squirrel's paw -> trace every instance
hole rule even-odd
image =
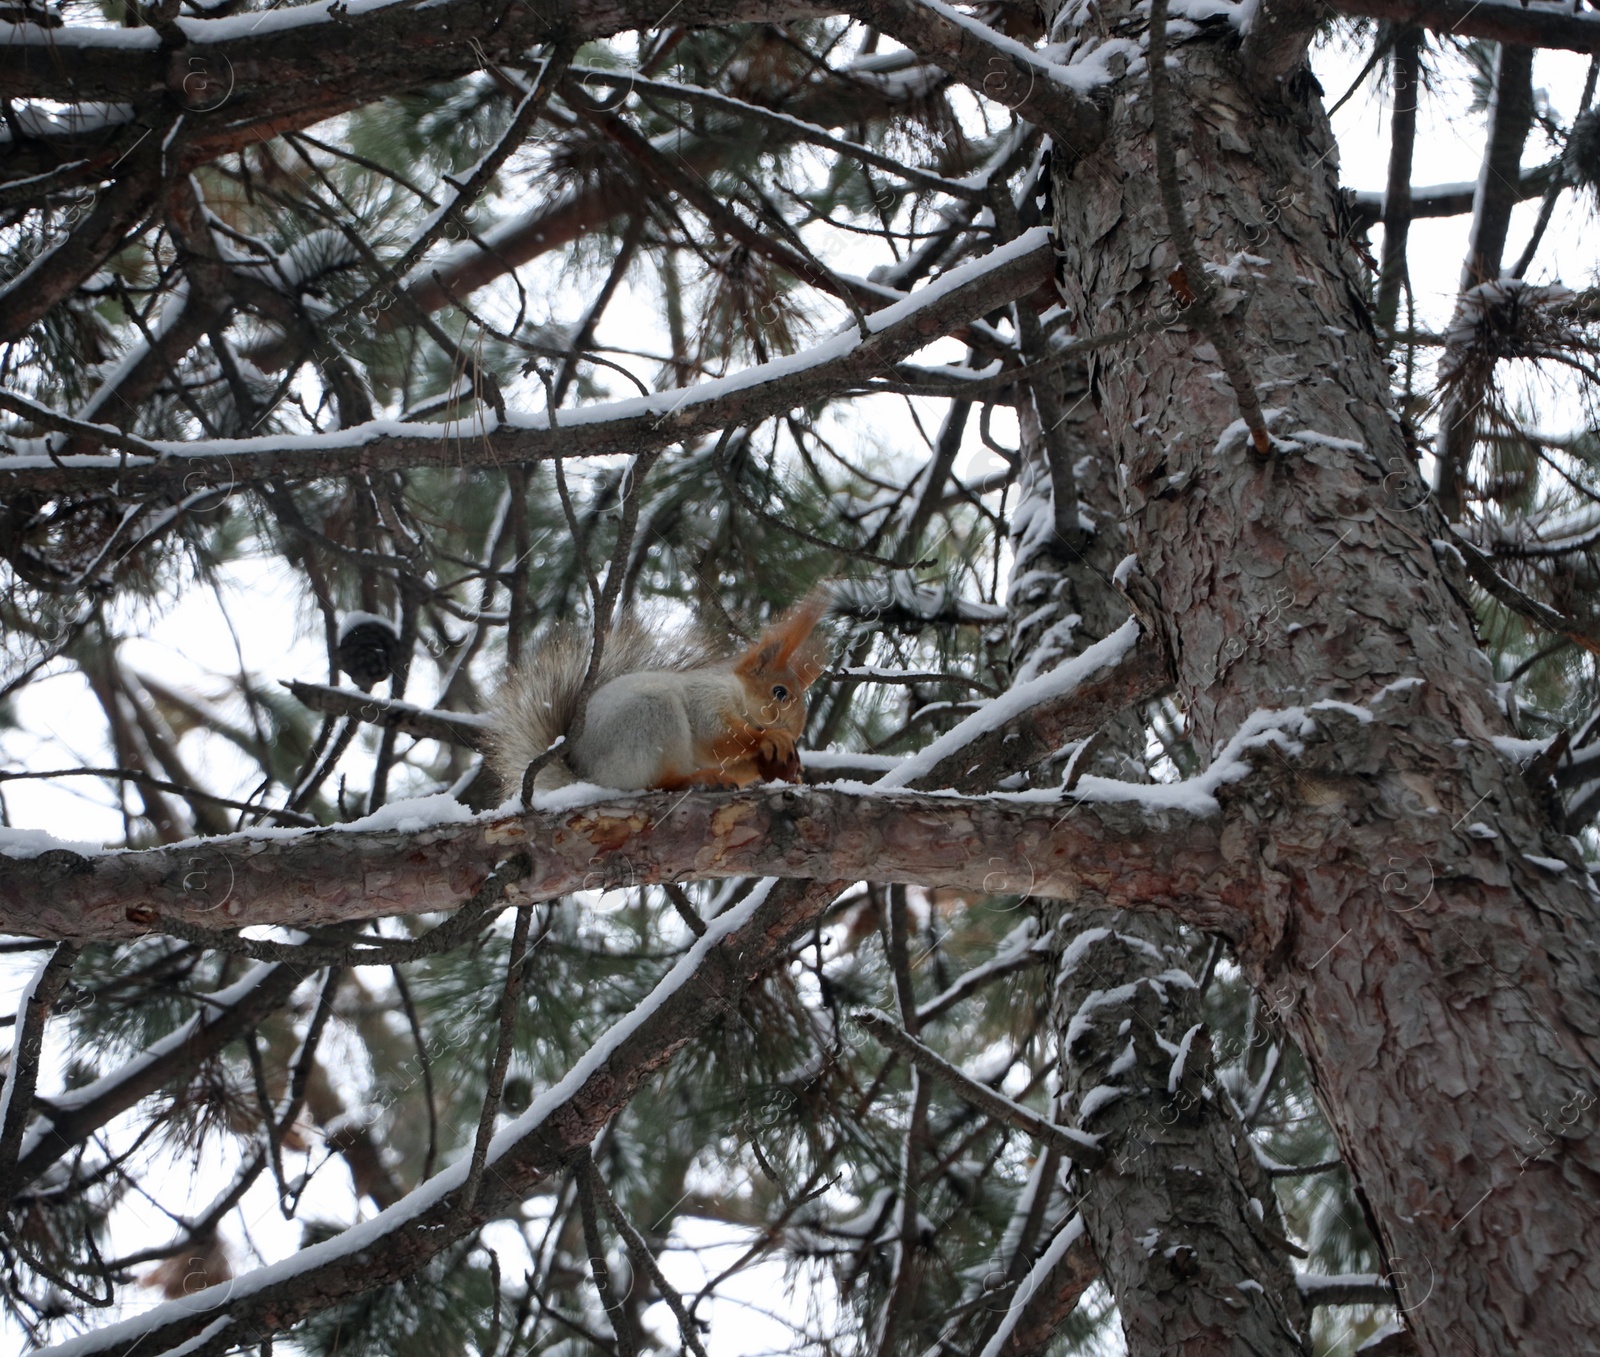
[[[761,781],[781,781],[796,783],[802,782],[801,761],[794,737],[783,731],[772,730],[764,733],[755,753],[754,764]]]

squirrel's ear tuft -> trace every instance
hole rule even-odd
[[[803,688],[809,686],[825,667],[821,657],[821,647],[811,642],[814,628],[828,608],[827,600],[821,591],[813,591],[765,630],[757,643],[735,663],[735,672],[742,676],[769,674],[790,670]]]

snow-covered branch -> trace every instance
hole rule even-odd
[[[891,771],[877,784],[884,789],[899,787],[949,788],[970,792],[993,784],[998,770],[1008,771],[1031,767],[1074,739],[1086,739],[1116,714],[1155,695],[1170,682],[1167,658],[1157,638],[1142,633],[1138,622],[1131,618],[1116,632],[1048,672],[1018,683]]]
[[[75,23],[53,28],[7,23],[0,49],[0,93],[13,99],[48,99],[68,104],[90,101],[130,104],[146,101],[151,90],[167,90],[198,113],[227,113],[205,121],[220,132],[252,116],[282,114],[294,126],[305,126],[343,109],[407,89],[458,78],[482,67],[485,57],[511,65],[519,55],[559,37],[588,41],[657,25],[663,9],[649,0],[580,0],[548,8],[520,4],[510,11],[488,0],[450,0],[428,6],[385,0],[313,0],[309,2],[212,18],[178,17],[168,38],[154,27],[129,28]],[[830,11],[806,0],[685,0],[671,11],[673,22],[692,26],[821,17]],[[184,63],[169,60],[175,46],[185,51]]]
[[[163,461],[95,452],[76,445],[63,453],[58,441],[0,459],[0,482],[9,492],[120,485],[124,492],[172,481],[229,486],[275,477],[341,475],[420,466],[492,466],[550,458],[642,452],[701,437],[733,424],[749,425],[846,390],[873,377],[932,341],[1049,281],[1054,255],[1042,226],[973,261],[954,268],[910,296],[867,317],[868,339],[851,326],[811,348],[728,377],[677,390],[563,412],[553,423],[547,413],[511,413],[504,422],[486,412],[474,423],[449,425],[381,420],[328,434],[152,443],[164,454]]]
[[[1143,787],[1088,780],[1064,803],[1050,791],[981,798],[881,792],[861,784],[806,788],[773,785],[743,792],[656,793],[585,801],[605,794],[587,786],[552,794],[534,812],[476,817],[447,795],[396,803],[348,826],[308,831],[265,828],[144,851],[82,852],[20,834],[13,849],[36,855],[0,857],[0,930],[36,937],[107,939],[140,936],[172,920],[198,941],[202,930],[271,925],[305,929],[356,919],[452,910],[474,893],[500,859],[526,854],[532,870],[507,896],[508,904],[546,900],[580,890],[741,876],[866,880],[1070,898],[1094,891],[1111,907],[1135,907],[1163,898],[1177,915],[1208,929],[1228,931],[1237,918],[1216,896],[1231,875],[1218,850],[1221,827],[1210,793],[1188,785]]]
[[[45,1114],[30,1126],[20,1144],[15,1179],[18,1184],[29,1183],[109,1121],[155,1091],[185,1080],[205,1061],[283,1004],[304,977],[300,967],[257,965],[230,986],[207,997],[207,1009],[107,1075],[77,1089],[41,1101]]]
[[[535,1098],[528,1110],[498,1133],[489,1145],[480,1192],[470,1211],[458,1209],[470,1162],[464,1156],[381,1214],[267,1267],[46,1349],[50,1357],[88,1357],[102,1352],[127,1357],[155,1357],[216,1326],[270,1333],[286,1330],[308,1315],[415,1272],[437,1253],[520,1201],[549,1173],[561,1170],[677,1051],[725,1014],[760,970],[784,958],[793,938],[817,920],[838,893],[839,884],[767,882],[709,924],[705,933],[644,1000],[609,1029],[556,1084]]]
[[[1066,66],[1051,60],[1047,52],[1037,51],[1001,33],[980,20],[937,0],[851,0],[843,6],[850,15],[890,35],[926,60],[934,62],[980,94],[1011,109],[1060,140],[1079,155],[1087,153],[1103,134],[1103,114],[1091,93],[1107,79],[1099,66]]]

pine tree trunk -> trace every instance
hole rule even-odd
[[[1046,903],[1055,946],[1054,1026],[1058,1035],[1061,1106],[1056,1118],[1102,1136],[1108,1162],[1080,1173],[1082,1216],[1116,1303],[1130,1357],[1202,1357],[1243,1352],[1303,1357],[1311,1350],[1304,1306],[1282,1249],[1283,1227],[1274,1189],[1254,1158],[1249,1132],[1215,1079],[1196,986],[1184,970],[1177,929],[1168,920]],[[1023,406],[1020,499],[1012,520],[1014,564],[1007,600],[1017,672],[1043,672],[1124,622],[1128,605],[1109,578],[1124,550],[1102,424],[1085,400],[1082,374],[1075,371],[1069,388],[1040,403],[1079,413],[1042,420]],[[1103,761],[1116,773],[1141,751],[1144,727],[1130,715],[1115,723]],[[1074,469],[1070,491],[1054,464],[1069,461]],[[1067,519],[1084,528],[1069,542],[1060,525]],[[1077,500],[1063,513],[1060,500],[1069,492]]]
[[[1595,895],[1574,844],[1550,826],[1525,786],[1470,618],[1449,566],[1446,525],[1419,500],[1363,299],[1367,285],[1341,234],[1335,151],[1313,78],[1303,69],[1262,97],[1244,82],[1231,27],[1174,25],[1170,66],[1179,176],[1201,256],[1218,266],[1229,339],[1251,373],[1276,439],[1270,458],[1253,452],[1216,350],[1184,317],[1170,278],[1179,264],[1158,192],[1149,80],[1141,57],[1112,85],[1106,141],[1084,159],[1056,145],[1054,199],[1067,297],[1083,334],[1146,321],[1170,307],[1173,325],[1096,362],[1096,393],[1120,462],[1129,541],[1158,597],[1193,735],[1214,756],[1254,712],[1334,703],[1285,722],[1293,739],[1251,749],[1254,777],[1223,798],[1230,858],[1259,865],[1259,890],[1241,902],[1253,924],[1234,940],[1243,965],[1307,1055],[1329,1119],[1369,1201],[1418,1346],[1435,1355],[1582,1351],[1600,1317],[1600,1157],[1593,1134],[1600,1058],[1600,966]],[[1057,34],[1142,33],[1145,20],[1124,0]]]
[[[1216,1080],[1194,980],[1184,970],[1176,930],[1166,920],[1084,909],[1073,913],[1057,962],[1055,1006],[1063,1085],[1080,1129],[1100,1134],[1111,1158],[1087,1177],[1080,1208],[1118,1306],[1130,1357],[1222,1357],[1239,1352],[1304,1357],[1311,1351],[1306,1313],[1286,1256],[1283,1223],[1271,1182],[1255,1159],[1249,1132]]]

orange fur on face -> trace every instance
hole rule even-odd
[[[812,634],[827,605],[820,593],[811,595],[768,627],[756,643],[733,663],[731,671],[743,692],[718,714],[719,731],[707,741],[702,735],[693,752],[697,766],[689,770],[665,769],[652,785],[659,789],[712,788],[737,789],[768,781],[802,782],[802,771],[797,742],[804,729],[807,709],[804,693],[825,669],[822,647]]]

